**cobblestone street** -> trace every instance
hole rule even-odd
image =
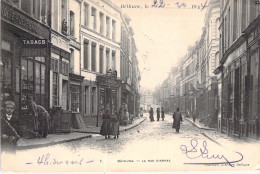
[[[76,161],[83,160],[82,164],[78,164],[78,171],[101,171],[105,170],[118,171],[139,171],[139,169],[144,169],[148,171],[154,171],[160,167],[165,171],[178,170],[179,167],[183,167],[188,171],[198,169],[198,163],[210,163],[227,162],[223,159],[209,159],[198,157],[200,155],[199,151],[204,149],[209,158],[213,155],[224,155],[230,161],[241,160],[241,156],[233,152],[236,151],[242,154],[249,148],[255,144],[250,144],[238,139],[234,139],[210,130],[201,130],[186,120],[181,124],[180,133],[176,133],[171,127],[172,121],[171,115],[166,115],[165,121],[156,121],[152,122],[148,119],[138,126],[128,131],[121,132],[118,140],[112,137],[106,141],[103,136],[95,135],[91,138],[83,139],[47,147],[25,150],[18,150],[16,157],[22,158],[24,162],[29,164],[20,164],[37,171],[43,168],[51,170],[68,171],[71,165],[57,164],[57,161]],[[252,156],[260,151],[256,148],[255,152],[247,152],[240,163],[235,163],[235,168],[228,165],[218,166],[224,170],[235,169],[246,169],[247,164],[253,165],[259,163],[259,161],[252,162]],[[197,149],[196,153],[190,155],[193,159],[189,159],[183,151],[185,147],[191,151]],[[209,170],[213,169],[217,164],[209,164],[202,169]],[[88,168],[89,163],[92,163],[90,168]],[[186,163],[197,163],[195,164],[184,164]],[[215,142],[222,142],[220,145]],[[106,165],[106,169],[102,168]],[[151,163],[153,164],[151,168]]]

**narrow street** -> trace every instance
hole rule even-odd
[[[201,130],[190,123],[186,119],[181,125],[180,133],[176,133],[171,127],[172,121],[171,115],[166,115],[165,121],[157,121],[151,122],[148,118],[140,125],[128,131],[120,133],[119,140],[112,137],[106,141],[103,136],[95,135],[91,138],[84,139],[67,143],[41,148],[25,150],[19,150],[15,156],[23,159],[22,161],[29,164],[24,164],[28,169],[37,171],[43,169],[50,171],[68,171],[72,165],[78,165],[77,171],[101,171],[105,170],[110,171],[138,171],[142,169],[149,171],[163,170],[168,171],[181,169],[194,170],[198,168],[198,164],[184,164],[187,163],[210,163],[227,162],[223,159],[210,159],[195,157],[200,155],[200,150],[204,148],[205,156],[220,155],[224,155],[230,161],[241,160],[241,156],[232,151],[237,151],[243,154],[244,148],[239,147],[238,144],[243,145],[243,143],[234,141],[237,145],[233,147],[221,146],[213,142],[201,134],[208,130]],[[197,149],[196,153],[189,155],[195,159],[191,160],[185,155],[183,149],[186,148],[191,151]],[[258,161],[252,162],[252,158],[245,156],[241,165],[248,165],[246,161],[250,160],[252,165]],[[214,165],[210,164],[203,168],[205,170],[213,169]],[[234,168],[228,165],[218,166],[224,169],[229,169]],[[75,164],[62,164],[69,160],[73,160]],[[235,169],[241,168],[235,163]],[[75,161],[82,161],[79,165]],[[214,139],[214,133],[212,133],[212,139]],[[246,143],[247,147],[248,148],[250,144]],[[60,160],[61,164],[57,164]],[[235,144],[228,144],[231,146]]]

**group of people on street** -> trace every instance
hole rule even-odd
[[[179,112],[179,108],[177,108],[176,112],[173,113],[173,121],[172,128],[175,128],[177,133],[179,133],[180,128],[180,124],[182,120],[183,122],[182,117],[182,115],[180,111]],[[157,116],[157,121],[161,120],[160,119],[160,113],[161,113],[162,121],[164,121],[165,116],[163,107],[161,108],[161,112],[160,110],[159,106],[156,110]],[[152,107],[151,106],[149,113],[149,117],[151,122],[155,121],[154,120],[154,114],[153,116],[154,112]]]
[[[161,108],[161,112],[160,110],[159,106],[156,110],[157,116],[157,121],[161,120],[160,119],[160,113],[161,113],[162,121],[164,121],[165,116],[163,107]],[[151,122],[155,121],[154,120],[154,112],[152,107],[151,106],[149,113],[149,117]]]
[[[15,104],[14,102],[10,100],[6,100],[4,103],[3,110],[1,113],[1,141],[2,151],[10,152],[14,152],[16,148],[17,144],[17,142],[22,134],[25,137],[31,138],[38,137],[42,137],[46,138],[48,134],[48,132],[50,128],[50,118],[49,114],[45,108],[41,106],[36,104],[33,100],[32,97],[27,97],[27,104],[28,106],[26,119],[25,117],[23,121],[25,121],[27,125],[26,130],[22,130],[20,125],[22,120],[19,120],[17,116],[15,114]]]
[[[108,104],[104,112],[102,117],[103,121],[101,126],[100,133],[101,135],[105,136],[105,139],[109,139],[110,137],[110,135],[114,135],[114,139],[118,139],[119,137],[119,127],[120,121],[121,111],[117,112],[116,111],[114,115],[111,114],[110,107]]]

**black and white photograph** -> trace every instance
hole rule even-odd
[[[45,173],[54,172],[103,172],[189,172],[260,172],[260,0],[1,0],[0,100],[1,134],[1,172]]]

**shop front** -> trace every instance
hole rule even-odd
[[[98,91],[98,103],[97,125],[98,123],[98,115],[102,114],[107,106],[108,107],[110,108],[111,115],[115,115],[115,112],[118,112],[121,104],[121,80],[118,80],[117,77],[116,72],[110,72],[112,73],[108,73],[105,75],[97,75],[96,79]]]
[[[18,9],[13,7],[4,1],[1,1],[1,14],[2,12],[1,21],[2,22],[1,29],[1,48],[2,56],[1,79],[1,102],[8,100],[14,101],[16,105],[15,115],[19,116],[20,124],[20,131],[29,128],[27,123],[28,113],[28,105],[27,101],[28,97],[32,97],[37,104],[49,109],[49,74],[50,48],[49,35],[50,37],[49,27],[36,20]]]

